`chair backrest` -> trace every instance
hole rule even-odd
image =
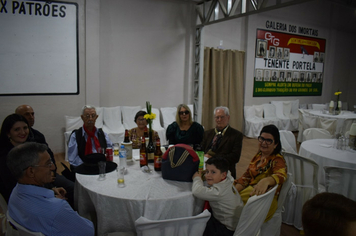
[[[320,128],[308,128],[303,131],[303,141],[306,141],[312,139],[331,139],[332,137],[332,135],[327,130]]]
[[[160,109],[162,114],[163,124],[163,125],[166,130],[168,126],[175,121],[175,117],[177,108],[175,107],[163,107],[161,108]]]
[[[302,230],[302,208],[305,202],[310,199],[318,193],[319,184],[318,183],[318,175],[319,167],[317,163],[311,159],[287,152],[283,154],[286,161],[288,172],[292,174],[291,179],[294,187],[292,191],[293,192],[291,198],[292,202],[288,201],[289,205],[285,205],[287,212],[283,213],[283,221],[285,217],[289,219],[289,224],[293,224],[298,229]]]
[[[205,231],[206,224],[212,214],[208,210],[204,210],[203,212],[196,216],[186,217],[173,219],[161,220],[150,220],[142,216],[135,221],[135,225],[137,236],[163,236],[167,235],[174,236],[178,236],[182,235],[189,236],[203,235],[204,229]]]
[[[282,147],[282,149],[284,152],[288,152],[292,153],[297,154],[296,140],[294,134],[290,131],[285,130],[281,130],[279,131],[280,135],[280,139]]]
[[[287,178],[284,182],[280,191],[278,199],[278,204],[277,209],[272,218],[268,221],[263,223],[261,227],[260,236],[280,236],[280,230],[282,222],[282,215],[283,207],[289,191],[291,187],[291,173],[287,173]]]
[[[115,133],[122,132],[123,128],[122,120],[121,115],[121,107],[119,106],[115,107],[103,107],[103,118],[104,126],[103,128],[104,132],[108,133],[109,130],[111,133]]]
[[[269,191],[264,194],[259,196],[255,195],[249,198],[247,202],[242,211],[240,219],[234,234],[234,236],[256,236],[259,231],[267,215],[273,199],[278,186],[276,185]]]
[[[27,229],[19,224],[14,220],[10,217],[8,212],[7,210],[6,216],[7,214],[7,219],[14,227],[15,225],[15,227],[19,233],[20,236],[43,236],[45,235],[40,232],[33,232]]]
[[[326,109],[326,105],[324,104],[312,104],[312,109],[315,110],[322,110]]]
[[[276,113],[276,108],[274,104],[263,104],[264,116],[265,119],[273,119],[277,118]]]
[[[74,116],[65,116],[65,131],[70,132],[73,130],[78,129],[83,126],[83,121],[80,116],[72,117]]]
[[[331,192],[341,194],[348,198],[352,199],[352,200],[356,201],[356,189],[354,185],[356,181],[356,170],[354,169],[345,168],[341,167],[336,167],[324,166],[325,176],[325,186],[326,192]]]
[[[318,191],[318,176],[319,166],[314,160],[291,153],[287,152],[284,152],[286,153],[283,153],[287,166],[288,170],[288,172],[292,174],[291,179],[291,180],[296,186],[300,186],[310,188],[311,194],[316,194]]]
[[[135,127],[137,127],[137,125],[134,120],[136,113],[142,108],[139,106],[123,106],[121,107],[123,122],[123,126],[124,124],[125,129],[129,129],[129,130]]]
[[[329,133],[333,135],[335,133],[337,125],[337,119],[333,119],[318,117],[317,126],[315,127],[327,130]]]

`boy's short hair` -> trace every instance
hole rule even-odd
[[[229,168],[229,164],[227,160],[224,158],[220,156],[215,156],[210,158],[205,162],[205,163],[209,165],[213,165],[223,173],[224,172],[228,172]]]

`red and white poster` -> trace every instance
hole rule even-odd
[[[322,87],[325,55],[325,48],[326,40],[322,39],[267,30],[257,29],[255,61],[254,84],[253,97],[264,96],[321,96]]]

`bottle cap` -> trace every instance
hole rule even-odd
[[[120,148],[124,148],[126,147],[122,144]]]

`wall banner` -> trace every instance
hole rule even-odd
[[[324,39],[303,36],[260,29],[257,29],[256,51],[255,56],[254,88],[253,95],[255,97],[280,96],[320,96],[322,92],[322,87],[326,40]]]

